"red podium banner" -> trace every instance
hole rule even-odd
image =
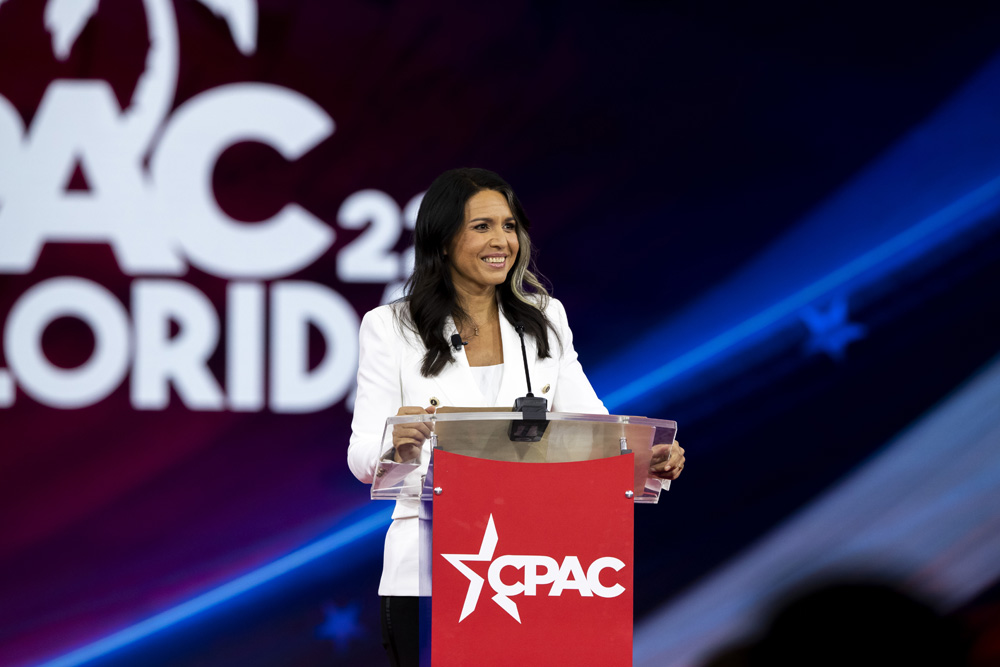
[[[523,463],[497,462],[440,451],[435,454],[434,484],[441,492],[434,497],[432,660],[435,667],[451,665],[546,665],[557,664],[632,665],[633,562],[633,454],[570,463]]]

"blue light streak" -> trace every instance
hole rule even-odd
[[[391,518],[392,506],[354,522],[330,535],[278,559],[260,568],[178,605],[108,636],[56,658],[40,664],[36,667],[76,667],[120,649],[243,594],[300,567],[338,550],[385,527]]]
[[[997,177],[924,219],[915,225],[721,334],[605,395],[603,400],[607,408],[613,412],[644,395],[662,387],[683,374],[726,354],[751,344],[792,317],[801,309],[823,298],[827,298],[859,284],[875,282],[901,267],[933,251],[936,246],[985,220],[988,214],[1000,209],[1000,177]]]

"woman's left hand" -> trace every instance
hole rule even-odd
[[[652,457],[649,470],[650,476],[665,480],[677,479],[684,467],[685,461],[684,450],[676,440],[674,443],[654,445],[652,449]]]

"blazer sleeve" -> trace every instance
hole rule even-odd
[[[393,315],[389,307],[381,307],[367,313],[362,320],[359,336],[359,366],[357,378],[357,389],[348,455],[348,464],[353,474],[362,482],[372,483],[381,453],[382,437],[386,418],[395,415],[401,406],[402,397],[400,365],[401,353],[399,336],[394,335]]]
[[[552,402],[552,411],[591,414],[608,414],[608,410],[599,398],[585,374],[573,344],[573,337],[563,305],[557,299],[551,299],[546,310],[559,335],[558,348],[560,352],[558,388]]]

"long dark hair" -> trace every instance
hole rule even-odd
[[[407,325],[418,334],[427,350],[422,363],[421,372],[425,377],[434,377],[453,359],[451,345],[444,332],[445,321],[450,315],[457,320],[470,319],[458,302],[452,279],[449,261],[444,252],[463,224],[466,202],[478,192],[485,190],[497,191],[505,197],[516,222],[519,250],[513,266],[502,284],[497,287],[499,304],[504,317],[512,324],[523,324],[525,333],[535,338],[538,358],[550,357],[548,330],[551,326],[543,311],[550,295],[534,269],[531,245],[529,235],[530,222],[512,188],[496,173],[480,168],[462,168],[445,172],[432,183],[424,196],[417,215],[414,235],[415,257],[414,271],[406,285]]]

